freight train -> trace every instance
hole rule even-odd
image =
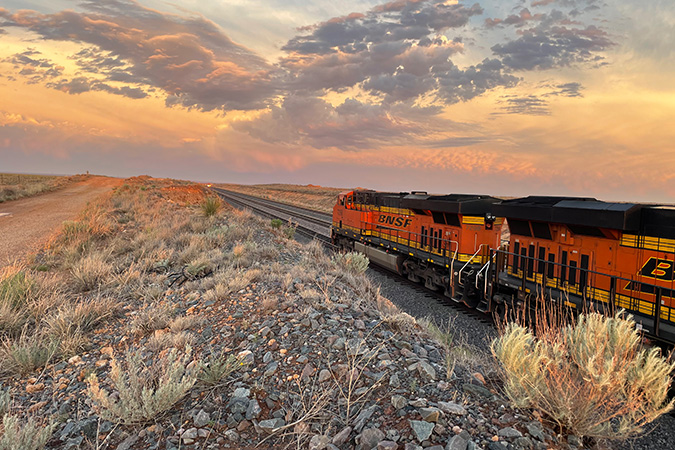
[[[340,248],[362,252],[374,263],[394,271],[431,289],[439,290],[455,301],[489,314],[500,314],[522,307],[528,300],[543,298],[581,311],[587,308],[603,311],[624,309],[633,315],[639,328],[651,337],[675,345],[675,207],[627,203],[608,203],[591,198],[534,196],[507,200],[481,195],[430,195],[425,192],[378,192],[370,190],[355,190],[340,194],[333,210],[332,242]]]

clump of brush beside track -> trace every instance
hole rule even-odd
[[[328,256],[318,244],[300,245],[272,223],[221,205],[197,184],[138,176],[87,208],[79,220],[65,223],[60,235],[28,263],[5,267],[0,278],[0,416],[0,448],[126,448],[206,448],[421,449],[531,449],[583,447],[585,442],[561,436],[546,423],[509,406],[498,385],[498,363],[446,330],[438,330],[431,321],[422,325],[393,306],[363,274],[368,262],[356,254]]]

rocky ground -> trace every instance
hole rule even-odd
[[[118,189],[110,201],[108,231],[79,253],[84,260],[100,253],[112,272],[82,289],[63,289],[74,302],[88,303],[111,297],[119,302],[112,313],[90,330],[85,344],[69,354],[61,350],[43,366],[25,373],[0,370],[2,383],[11,393],[10,412],[24,421],[33,418],[53,430],[46,448],[74,449],[176,449],[269,448],[438,450],[584,448],[575,436],[559,436],[539,418],[511,408],[501,393],[496,370],[485,351],[465,345],[454,332],[434,333],[388,301],[353,261],[325,255],[318,244],[302,245],[288,238],[288,233],[271,227],[268,222],[225,208],[214,217],[203,217],[203,211],[193,205],[204,198],[199,188],[169,189],[168,181],[137,179]],[[55,257],[72,253],[48,251],[35,260],[68,283],[79,261],[57,264]],[[161,394],[174,401],[159,401],[161,387],[186,382],[185,395]],[[127,396],[136,375],[146,382],[145,394]],[[152,401],[169,406],[158,412],[146,405]],[[40,274],[28,267],[25,272],[37,278]],[[2,362],[10,361],[7,344]],[[125,385],[117,382],[126,373]],[[154,205],[148,214],[148,201]]]

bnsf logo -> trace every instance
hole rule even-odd
[[[380,223],[391,225],[398,227],[405,228],[409,226],[412,222],[412,219],[405,218],[380,214],[378,221]]]
[[[675,277],[674,276],[673,261],[665,260],[652,257],[645,263],[640,272],[640,275],[651,278],[668,281],[673,281]]]

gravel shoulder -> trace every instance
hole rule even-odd
[[[46,243],[51,235],[59,228],[63,221],[74,218],[88,203],[100,195],[122,184],[123,180],[115,178],[101,177],[92,177],[84,181],[75,183],[58,191],[23,199],[7,202],[0,204],[0,265],[5,265],[13,261],[22,259],[27,255],[33,253]]]

